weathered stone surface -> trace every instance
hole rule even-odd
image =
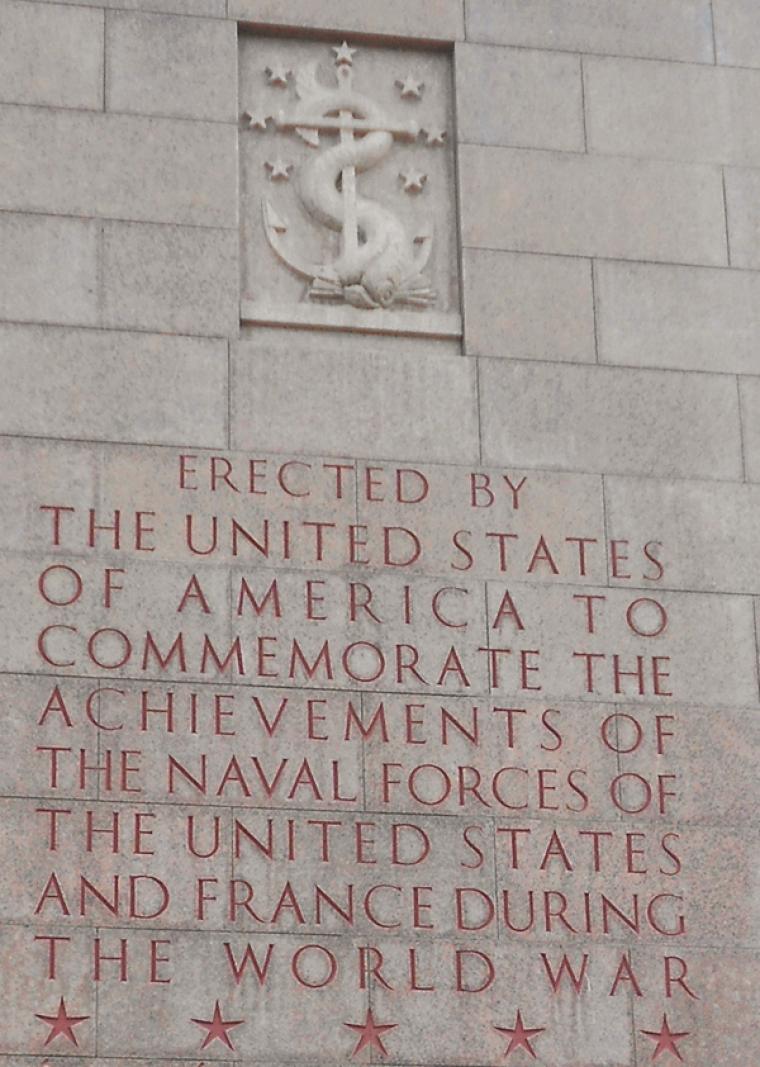
[[[750,373],[756,368],[760,331],[760,274],[746,271],[598,261],[595,265],[600,362],[646,367],[670,367],[685,370]]]
[[[226,440],[227,384],[227,349],[226,342],[99,330],[45,329],[36,326],[0,326],[0,345],[7,388],[0,399],[0,433],[45,436],[219,446]]]
[[[409,547],[396,553],[411,560],[404,570],[408,574],[424,573],[467,578],[503,578],[551,584],[592,584],[606,581],[607,572],[601,480],[593,476],[524,471],[415,464],[402,469],[404,500],[426,496],[414,505],[398,501],[383,467],[369,467],[364,477],[385,485],[366,494],[360,478],[358,521],[367,525],[368,551],[375,561],[382,558],[382,529],[402,526],[414,533],[420,550],[415,560]]]
[[[742,424],[746,472],[748,478],[754,481],[760,481],[760,378],[754,377],[750,377],[740,380]]]
[[[574,151],[584,151],[583,106],[579,58],[524,50],[462,44],[457,46],[455,57],[458,133],[460,140],[467,142]],[[495,98],[509,100],[509,107],[492,107]]]
[[[760,47],[758,34],[760,30],[760,12],[753,0],[713,0],[717,57],[719,63],[743,66],[756,67],[760,66]]]
[[[0,260],[4,283],[0,289],[0,315],[5,320],[92,324],[97,321],[97,268],[98,226],[92,221],[0,212]]]
[[[0,181],[0,634],[0,1067],[225,1065],[313,1067],[352,1062],[428,1067],[745,1066],[753,1056],[760,925],[758,887],[760,400],[756,98],[753,15],[740,0],[423,0],[414,4],[284,0],[186,0],[63,4],[9,0],[0,35],[4,173]],[[342,255],[359,263],[375,223],[391,238],[379,277],[328,267]],[[308,204],[307,178],[319,164],[329,209]],[[318,98],[319,115],[284,118]],[[361,129],[344,128],[349,104]]]
[[[505,463],[523,466],[680,477],[741,478],[741,455],[735,382],[727,377],[619,369],[482,360],[480,370],[484,458],[490,463]],[[688,421],[674,420],[674,411],[687,409],[692,415]]]
[[[462,187],[462,236],[465,246],[578,255],[718,265],[727,262],[724,209],[720,173],[716,168],[646,160],[540,152],[464,145],[460,150],[460,171]]]
[[[121,10],[142,10],[148,12],[164,12],[187,16],[226,17],[226,0],[77,0],[77,6],[93,6],[107,8],[115,8]],[[60,0],[61,3],[70,4],[75,0]]]
[[[230,122],[236,119],[236,65],[237,38],[233,22],[154,14],[113,11],[106,15],[106,40],[108,55],[106,105],[109,110],[151,115],[159,115]]]
[[[758,1011],[758,995],[755,977],[760,966],[760,958],[756,952],[728,950],[682,948],[680,956],[687,956],[684,981],[671,984],[671,997],[659,1004],[651,1004],[648,1009],[639,1001],[635,1008],[636,1049],[638,1057],[651,1057],[658,1042],[642,1031],[656,1032],[661,1029],[664,1013],[671,1031],[684,1035],[676,1045],[685,1063],[709,1064],[718,1049],[727,1067],[741,1067],[746,1061],[746,1048],[754,1041],[752,1022]],[[642,988],[659,988],[662,982],[663,952],[643,949],[633,949],[632,960]],[[681,966],[675,963],[670,972],[675,976],[683,974]]]
[[[760,108],[760,72],[709,66],[590,57],[585,64],[585,94],[589,150],[602,153],[753,166],[760,164],[760,134],[751,116]]]
[[[227,935],[208,932],[177,932],[172,939],[173,984],[155,987],[148,1008],[135,999],[125,999],[117,981],[100,990],[99,1005],[102,1020],[98,1035],[105,1052],[149,1056],[158,1039],[171,1058],[194,1058],[198,1053],[207,1031],[190,1020],[211,1018],[214,1006],[214,990],[219,990],[224,1017],[245,1021],[230,1033],[237,1048],[263,1045],[274,1063],[290,1055],[300,1062],[325,1062],[338,1060],[351,1052],[353,1035],[342,1026],[342,1020],[363,1019],[365,997],[355,984],[356,948],[351,956],[344,955],[335,981],[315,998],[314,991],[296,983],[289,966],[297,950],[313,942],[313,938],[284,935],[273,938],[254,932]],[[238,961],[250,942],[260,962],[264,961],[269,941],[274,943],[266,982],[261,988],[249,964],[240,985],[234,985],[223,944],[229,943]],[[311,951],[301,956],[303,973],[311,982],[323,982],[329,968],[323,952]],[[282,1026],[282,1004],[289,1003],[303,1025],[294,1032]],[[146,949],[151,933],[142,930],[134,936]],[[108,945],[118,948],[118,930],[109,936]],[[252,991],[256,989],[255,1006]]]
[[[100,11],[54,4],[7,0],[0,14],[0,101],[8,103],[47,105],[57,107],[89,108],[98,109],[103,106],[103,15]]]
[[[760,175],[760,171],[752,169],[727,168],[725,173],[728,237],[732,266],[756,269],[760,267]]]
[[[34,1016],[37,1012],[55,1017],[61,996],[65,997],[70,1014],[86,1018],[73,1029],[77,1039],[79,1053],[84,1057],[94,1056],[95,1050],[96,989],[83,964],[92,938],[86,932],[69,929],[65,924],[47,929],[46,934],[70,939],[71,952],[58,958],[55,982],[44,979],[39,989],[40,973],[48,974],[48,946],[32,941],[28,926],[3,924],[0,928],[0,991],[8,1010],[8,1017],[0,1039],[0,1053],[24,1058],[23,1062],[46,1055],[45,1042],[52,1028]]]
[[[475,367],[470,359],[373,355],[368,340],[361,362],[353,355],[278,353],[276,360],[253,343],[241,343],[233,348],[233,377],[232,444],[238,448],[267,447],[271,450],[319,451],[325,454],[454,461],[476,458],[478,452],[475,401]],[[310,415],[307,421],[296,414],[307,395]],[[375,385],[367,391],[368,374]],[[394,404],[383,402],[393,396]]]
[[[532,0],[531,4],[519,0],[466,0],[466,25],[468,39],[543,48],[711,62],[714,57],[709,3],[705,0],[641,0],[633,6],[624,0],[611,0],[603,8],[592,0]]]
[[[737,482],[679,481],[609,477],[605,479],[608,528],[611,537],[637,543],[650,537],[663,542],[662,558],[665,569],[664,584],[672,588],[726,592],[760,593],[760,546],[757,539],[757,529],[760,522],[760,487]]]
[[[595,362],[594,323],[591,264],[579,258],[529,255],[473,249],[464,249],[464,266],[465,346],[468,354],[523,359],[539,359],[585,362]],[[546,315],[547,300],[551,302],[552,314]]]
[[[237,266],[238,243],[236,232],[195,227],[160,226],[129,223],[106,222],[103,233],[103,276],[102,321],[107,326],[217,336],[236,334],[238,325]]]
[[[339,0],[258,0],[229,0],[228,16],[255,25],[267,25],[305,29],[312,27],[341,34],[359,33],[383,36],[452,41],[464,38],[464,29],[461,0],[434,0],[433,10],[413,7],[401,0],[389,0],[380,10],[365,4],[348,6]]]
[[[677,703],[667,709],[654,707],[637,709],[635,719],[625,712],[616,720],[621,772],[627,775],[636,774],[653,781],[660,768],[676,776],[672,781],[673,796],[668,800],[670,819],[676,825],[696,823],[717,827],[755,825],[759,789],[756,771],[760,741],[760,728],[756,708],[736,709],[720,705],[688,706]],[[656,825],[658,816],[655,810],[647,809],[639,817],[650,825]],[[681,834],[685,840],[691,831]]]
[[[0,205],[3,209],[211,226],[232,226],[236,225],[235,194],[237,170],[234,127],[215,123],[190,123],[176,120],[5,106],[0,109],[0,147],[6,162]]]

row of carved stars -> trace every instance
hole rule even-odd
[[[447,132],[445,128],[439,127],[422,127],[419,132],[425,137],[425,145],[435,147],[444,145],[447,138]],[[251,129],[267,130],[267,125],[270,120],[274,121],[275,116],[260,112],[244,111],[242,117]]]
[[[399,172],[398,176],[403,185],[404,191],[411,194],[416,194],[422,191],[428,179],[428,174],[413,168],[409,168]],[[286,162],[279,157],[272,160],[267,160],[264,165],[267,170],[270,181],[288,181],[294,165]]]
[[[367,1009],[363,1023],[344,1022],[343,1026],[359,1035],[351,1056],[356,1057],[366,1048],[377,1051],[383,1056],[389,1056],[382,1036],[396,1028],[398,1024],[377,1022],[371,1009]],[[201,1047],[201,1052],[216,1040],[231,1050],[236,1051],[229,1031],[243,1024],[246,1020],[224,1019],[218,998],[216,999],[211,1019],[204,1020],[195,1018],[189,1020],[206,1031]],[[519,1009],[513,1027],[493,1026],[494,1030],[506,1036],[509,1041],[504,1053],[505,1059],[520,1048],[536,1059],[536,1053],[533,1044],[547,1027],[526,1027]],[[62,996],[56,1015],[38,1014],[34,1016],[51,1027],[44,1046],[61,1036],[78,1048],[78,1041],[73,1028],[92,1017],[70,1015],[65,1004],[65,1000]],[[680,1042],[690,1035],[688,1031],[673,1031],[664,1012],[659,1030],[641,1030],[641,1034],[656,1042],[652,1055],[653,1062],[666,1052],[684,1062],[679,1046]]]

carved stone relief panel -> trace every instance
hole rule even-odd
[[[364,331],[456,337],[460,332],[453,117],[450,58],[445,52],[403,50],[340,40],[298,40],[242,34],[240,41],[242,287],[241,318],[246,323],[317,326]]]

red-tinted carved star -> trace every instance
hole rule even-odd
[[[666,1014],[663,1015],[660,1031],[640,1031],[646,1036],[657,1042],[652,1057],[652,1061],[656,1060],[663,1052],[671,1052],[679,1061],[684,1061],[677,1045],[679,1041],[689,1036],[689,1032],[674,1032],[670,1029]]]
[[[364,1024],[357,1024],[343,1023],[346,1027],[355,1031],[361,1035],[352,1053],[353,1058],[366,1047],[375,1048],[384,1056],[388,1055],[381,1035],[397,1026],[397,1024],[376,1024],[372,1011],[368,1008]]]
[[[56,1016],[45,1015],[36,1013],[35,1017],[51,1025],[51,1030],[44,1044],[48,1046],[57,1036],[63,1036],[78,1048],[78,1042],[73,1028],[91,1017],[87,1016],[76,1017],[68,1015],[63,996],[61,997]]]
[[[507,1057],[514,1051],[521,1048],[528,1052],[533,1058],[536,1058],[536,1054],[531,1044],[531,1040],[537,1035],[543,1032],[546,1028],[529,1028],[525,1027],[521,1016],[521,1012],[518,1010],[514,1028],[496,1027],[495,1025],[494,1029],[510,1037],[510,1042],[504,1054],[505,1058]]]
[[[190,1020],[208,1031],[200,1049],[205,1049],[212,1041],[218,1040],[235,1052],[234,1046],[227,1031],[231,1028],[242,1024],[245,1020],[223,1020],[218,999],[216,999],[212,1019],[206,1021],[194,1018]]]

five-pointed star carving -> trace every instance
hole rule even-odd
[[[396,80],[395,84],[400,90],[401,96],[405,98],[413,98],[420,99],[424,88],[424,82],[416,78],[411,74],[407,74],[405,78]]]
[[[278,64],[274,66],[269,66],[265,68],[269,84],[279,87],[286,87],[288,83],[288,76],[291,71],[282,64]]]
[[[279,156],[273,160],[266,160],[265,165],[269,172],[269,177],[270,181],[282,180],[285,181],[289,180],[289,171],[293,168],[293,164],[284,162]]]
[[[266,115],[262,112],[245,111],[242,116],[247,120],[249,128],[258,128],[264,130],[266,129],[268,120],[272,116]]]
[[[231,1028],[242,1024],[245,1020],[223,1020],[218,999],[214,1006],[212,1020],[203,1020],[192,1018],[191,1021],[207,1030],[207,1034],[201,1046],[202,1051],[214,1040],[218,1040],[235,1052],[234,1046],[227,1031]]]
[[[403,171],[399,172],[399,177],[402,178],[404,191],[410,193],[417,193],[421,192],[427,180],[427,174],[410,167]]]
[[[683,1062],[683,1057],[680,1052],[677,1043],[688,1036],[690,1032],[675,1032],[670,1029],[666,1014],[663,1015],[660,1031],[648,1031],[642,1030],[641,1033],[657,1042],[652,1057],[653,1061],[666,1051],[672,1053],[678,1060]]]
[[[446,130],[439,127],[424,130],[427,144],[431,146],[442,145],[444,144],[447,136]]]
[[[58,1035],[63,1036],[78,1048],[78,1042],[73,1028],[91,1017],[87,1016],[74,1017],[68,1014],[63,996],[61,997],[57,1012],[55,1016],[35,1014],[35,1017],[51,1025],[51,1030],[44,1044],[49,1045]]]
[[[352,1058],[359,1054],[364,1047],[374,1048],[384,1056],[388,1055],[382,1039],[382,1034],[396,1027],[398,1024],[379,1024],[375,1022],[372,1011],[368,1008],[364,1024],[343,1023],[343,1025],[357,1032],[361,1035],[352,1053]]]
[[[344,64],[352,65],[353,60],[353,56],[357,51],[357,49],[349,47],[347,42],[344,40],[340,46],[332,46],[332,50],[334,51],[336,56],[335,61],[336,65]]]
[[[524,1024],[519,1010],[518,1009],[514,1028],[510,1028],[494,1026],[494,1029],[510,1037],[510,1042],[504,1054],[506,1059],[513,1051],[521,1048],[528,1052],[534,1059],[536,1055],[530,1041],[545,1030],[545,1028],[527,1028]]]

